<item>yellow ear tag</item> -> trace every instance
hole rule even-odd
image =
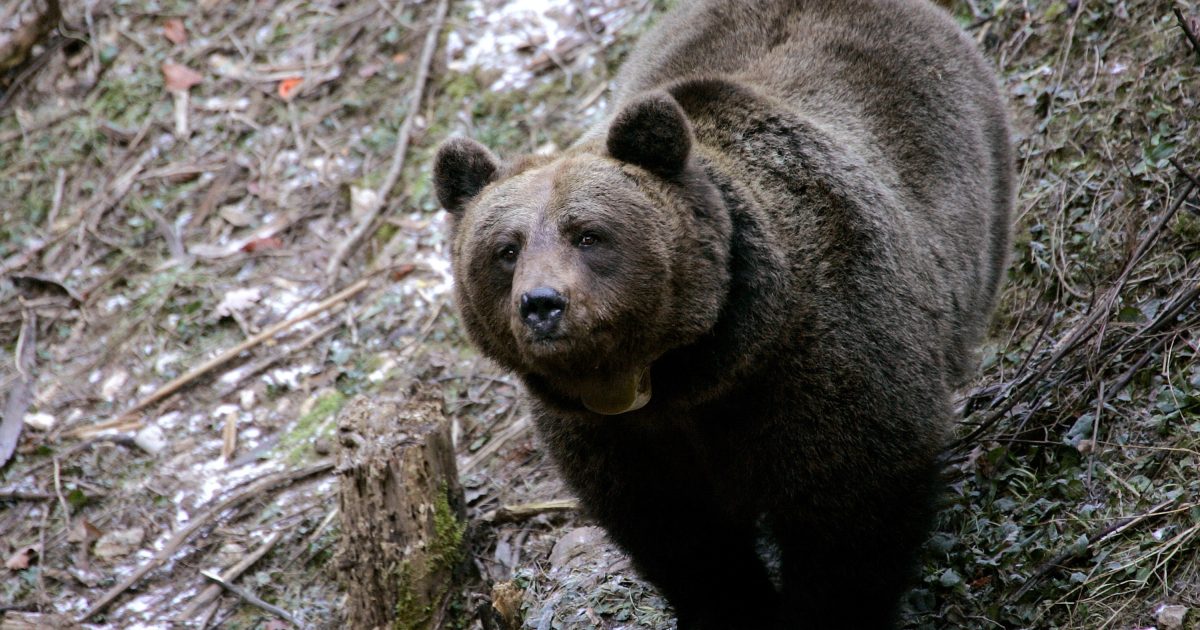
[[[604,415],[616,415],[640,409],[648,403],[651,397],[650,371],[648,367],[638,371],[621,374],[611,378],[598,380],[589,384],[582,394],[583,405],[590,411]]]

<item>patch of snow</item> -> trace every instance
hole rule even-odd
[[[395,359],[388,357],[379,368],[370,373],[366,378],[372,383],[379,383],[386,379],[388,374],[396,365]]]
[[[246,366],[240,366],[226,372],[218,379],[220,383],[228,384],[232,384],[240,381],[244,376],[246,370]]]
[[[125,605],[125,609],[134,613],[141,613],[149,610],[150,606],[141,596],[130,601]]]
[[[197,473],[201,482],[196,494],[196,504],[201,505],[208,502],[222,490],[233,486],[243,481],[263,475],[280,468],[279,463],[267,460],[230,469],[226,467],[226,461],[219,456],[213,460],[193,466],[193,472]]]
[[[131,302],[124,294],[118,294],[109,298],[103,302],[102,307],[106,313],[110,314],[122,309],[129,305]]]
[[[313,366],[309,364],[305,364],[297,366],[278,368],[262,376],[263,381],[269,385],[277,387],[281,387],[289,389],[298,389],[300,386],[300,377],[315,373]]]
[[[48,431],[53,427],[56,422],[56,418],[52,415],[38,412],[40,413],[26,413],[23,419],[24,423],[34,429],[41,431]]]
[[[280,316],[290,313],[305,301],[305,296],[300,292],[300,288],[292,283],[276,278],[273,283],[280,290],[272,292],[262,300],[263,304],[270,308],[273,314]]]
[[[446,48],[449,70],[466,73],[479,69],[499,76],[489,87],[496,92],[526,88],[534,78],[531,66],[535,60],[548,58],[555,61],[563,52],[559,46],[568,47],[567,39],[581,37],[581,7],[572,0],[475,0],[469,3],[471,31],[449,33]],[[587,22],[596,33],[592,36],[604,45],[612,41],[615,33],[633,16],[625,0],[592,0],[586,4]],[[583,55],[580,61],[588,65],[595,63],[594,55]]]
[[[416,291],[427,303],[434,304],[438,299],[451,293],[454,283],[450,260],[444,251],[430,251],[426,250],[417,253],[414,261],[418,264],[426,267],[435,273],[433,278],[421,278],[410,283]]]
[[[168,371],[168,367],[179,360],[180,356],[177,352],[164,351],[157,356],[154,365],[155,372],[161,375],[166,375]]]
[[[157,455],[166,449],[168,442],[166,437],[161,428],[156,425],[152,424],[141,429],[135,436],[134,440],[137,445],[151,455]]]
[[[159,417],[159,418],[156,422],[157,425],[165,429],[175,428],[182,415],[179,411],[171,411]]]

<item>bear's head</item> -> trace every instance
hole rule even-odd
[[[487,148],[470,139],[454,138],[440,146],[433,170],[438,200],[451,215],[452,252],[456,300],[469,335],[482,351],[505,367],[548,388],[561,399],[599,413],[612,414],[635,410],[650,401],[650,368],[665,352],[697,340],[715,326],[728,289],[730,219],[721,197],[693,150],[693,130],[684,112],[671,96],[658,90],[635,98],[613,117],[606,132],[555,157],[526,157],[502,164]]]

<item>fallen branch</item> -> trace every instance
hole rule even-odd
[[[487,513],[482,517],[485,522],[495,524],[522,521],[544,514],[555,514],[579,510],[579,502],[575,499],[558,499],[549,501],[524,504],[518,504],[503,506]]]
[[[369,283],[369,278],[364,278],[321,302],[302,314],[269,327],[260,333],[221,353],[166,384],[122,413],[111,420],[75,430],[71,435],[78,437],[88,436],[106,430],[132,430],[141,426],[141,421],[131,421],[134,416],[148,407],[164,399],[209,372],[235,358],[242,353],[268,340],[277,334],[319,314],[353,297],[365,289]]]
[[[235,580],[260,559],[282,538],[284,532],[278,531],[273,534],[261,545],[255,551],[227,570],[219,576],[228,583]],[[220,594],[221,585],[209,585],[189,603],[187,607],[176,617],[178,621],[183,622],[192,617]]]
[[[188,524],[167,542],[155,555],[126,578],[103,594],[79,619],[81,623],[105,610],[118,597],[142,579],[146,575],[170,559],[178,549],[200,530],[219,518],[221,514],[242,504],[284,486],[318,475],[330,472],[334,463],[327,461],[304,468],[267,475],[248,485],[242,490],[222,500],[191,520]]]
[[[286,611],[278,607],[268,603],[251,593],[228,582],[220,576],[208,571],[201,571],[202,575],[246,602],[253,605],[282,619],[294,626],[299,626],[292,616]]]
[[[382,208],[389,193],[398,180],[404,165],[413,127],[420,108],[432,60],[448,9],[448,0],[440,0],[425,39],[414,85],[411,92],[408,111],[399,131],[391,165],[382,184],[363,213],[357,225],[348,237],[340,243],[327,264],[326,275],[330,285],[336,276],[336,272],[350,250],[366,235]]]
[[[200,575],[207,577],[218,584],[223,588],[236,595],[248,604],[257,606],[290,624],[299,628],[300,624],[296,623],[296,620],[292,618],[292,614],[282,608],[264,601],[257,596],[245,589],[233,586],[222,577],[210,571],[200,571]]]
[[[1168,160],[1178,171],[1196,187],[1200,187],[1200,179],[1189,171],[1179,162],[1173,157],[1168,158]]]
[[[1038,568],[1013,595],[1009,597],[1009,601],[1017,601],[1035,585],[1039,580],[1068,563],[1084,556],[1089,549],[1152,517],[1160,515],[1164,509],[1174,503],[1178,499],[1168,499],[1141,513],[1121,519],[1107,526],[1088,535],[1086,545],[1074,545],[1055,556]]]
[[[1179,8],[1174,8],[1173,11],[1180,26],[1198,57],[1200,57],[1200,38],[1193,32],[1184,16]]]

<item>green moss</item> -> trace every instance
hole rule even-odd
[[[454,512],[449,503],[449,491],[444,485],[439,493],[435,508],[434,518],[435,536],[433,543],[432,556],[436,561],[435,569],[450,569],[462,561],[464,556],[463,539],[466,527]]]
[[[289,462],[294,464],[299,463],[306,459],[317,438],[331,432],[332,426],[331,418],[339,411],[346,401],[346,396],[339,391],[334,390],[321,396],[309,411],[298,419],[294,428],[280,439],[278,451],[285,454]]]
[[[466,526],[456,515],[449,502],[449,490],[444,484],[438,493],[434,508],[434,536],[430,543],[426,573],[419,575],[410,563],[404,562],[395,572],[400,595],[395,606],[395,618],[392,625],[395,630],[410,630],[424,627],[430,621],[432,613],[431,606],[415,593],[415,586],[426,582],[426,576],[430,573],[452,572],[466,557],[463,543]],[[452,584],[448,582],[440,585],[431,601],[440,601],[446,596]]]

